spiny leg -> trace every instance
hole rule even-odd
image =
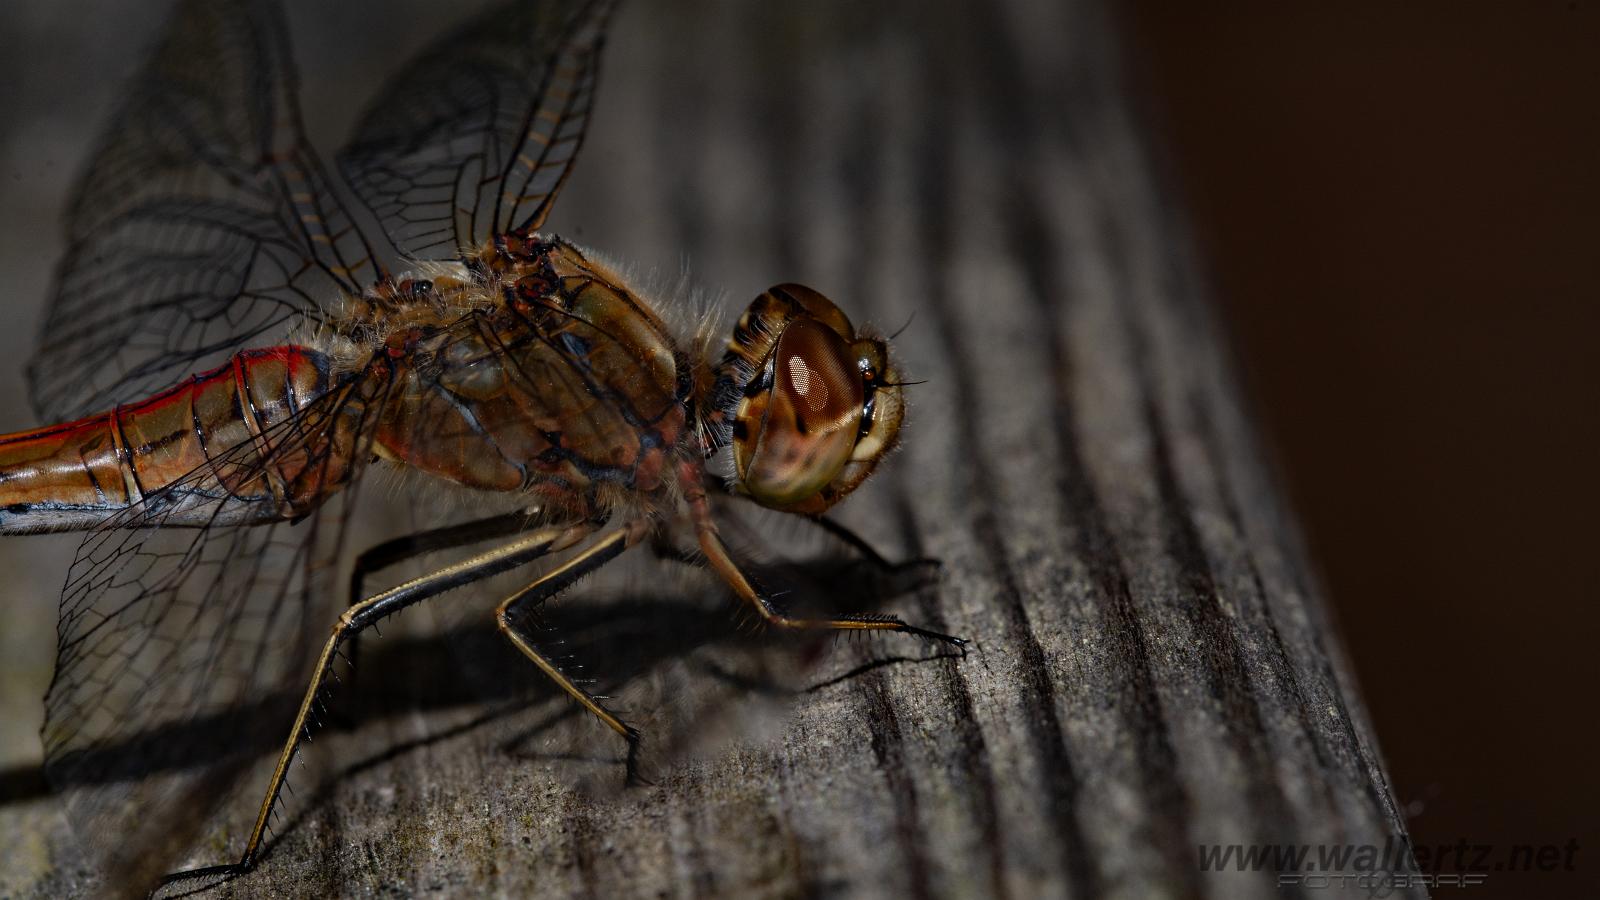
[[[764,621],[771,625],[787,629],[880,630],[902,632],[936,640],[964,649],[967,640],[911,625],[895,616],[884,614],[850,614],[829,618],[794,618],[785,614],[775,606],[770,598],[755,588],[733,560],[720,538],[714,523],[710,521],[707,507],[691,499],[691,508],[695,514],[698,543],[709,564],[739,597],[752,605]]]
[[[937,569],[943,565],[937,558],[920,557],[898,562],[891,561],[851,528],[825,515],[799,516],[795,520],[814,526],[851,550],[864,562],[882,575],[893,576],[915,568]],[[700,555],[674,545],[663,538],[653,544],[653,551],[658,558],[679,563],[698,566],[703,560]]]
[[[362,629],[423,599],[517,568],[547,554],[566,550],[594,531],[592,524],[541,529],[487,552],[407,582],[352,605],[340,616],[316,663],[313,674],[275,768],[243,855],[237,863],[200,868],[166,875],[157,889],[177,882],[209,877],[229,877],[249,871],[256,861],[270,817],[278,799],[294,755],[309,732],[309,720],[341,644]]]
[[[931,567],[936,568],[942,565],[939,559],[926,557],[911,559],[896,563],[889,560],[879,552],[866,540],[845,525],[825,515],[803,517],[805,521],[810,522],[855,551],[869,564],[887,574],[895,574],[915,567]]]
[[[581,578],[614,559],[643,537],[648,524],[641,520],[606,535],[591,547],[532,583],[501,603],[496,612],[498,626],[509,640],[553,681],[585,708],[628,742],[627,779],[631,785],[639,780],[637,768],[640,733],[613,714],[591,693],[568,676],[550,659],[530,642],[517,627],[513,618],[517,610],[527,604],[536,606],[564,590]]]
[[[930,557],[917,557],[896,562],[891,561],[876,550],[869,542],[847,526],[825,515],[802,517],[806,522],[820,529],[854,551],[865,564],[897,594],[921,589],[936,582],[943,565],[941,559]],[[907,574],[915,576],[907,580]]]
[[[349,584],[350,605],[355,605],[364,595],[364,584],[366,577],[391,566],[430,552],[455,548],[491,539],[525,532],[536,510],[519,510],[462,523],[418,532],[379,543],[363,551],[356,560]]]
[[[356,559],[349,582],[347,606],[354,607],[365,597],[365,582],[368,577],[394,565],[433,552],[456,548],[524,532],[537,510],[519,510],[467,522],[413,533],[380,543],[366,549]],[[340,652],[349,664],[351,686],[359,671],[357,665],[362,641],[360,634],[352,634]],[[341,716],[341,727],[354,725],[353,717]]]

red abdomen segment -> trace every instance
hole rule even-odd
[[[302,513],[282,489],[297,473],[278,471],[283,465],[250,465],[264,457],[273,426],[292,417],[330,389],[330,365],[325,355],[302,347],[286,346],[243,351],[219,368],[196,376],[155,396],[70,423],[0,436],[0,533],[85,530],[226,455],[227,463],[194,483],[200,490],[249,502],[224,504],[191,501],[174,505],[164,513],[161,524],[182,526],[281,519]]]

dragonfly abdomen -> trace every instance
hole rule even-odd
[[[297,515],[293,496],[286,500],[283,485],[296,474],[261,462],[273,440],[273,431],[331,388],[330,362],[323,354],[301,347],[283,346],[243,351],[217,369],[197,375],[154,396],[72,422],[0,436],[0,533],[73,531],[93,528],[112,516],[170,487],[159,522],[145,523],[182,526],[265,521]],[[214,501],[223,493],[238,501],[217,505]],[[173,494],[189,492],[192,503]]]

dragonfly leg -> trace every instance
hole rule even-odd
[[[809,521],[852,549],[866,562],[883,573],[892,575],[916,568],[938,569],[943,565],[939,559],[930,557],[920,557],[898,562],[892,562],[876,550],[872,545],[853,530],[826,515],[820,515],[812,517],[806,517],[804,521]]]
[[[349,582],[347,606],[354,607],[365,597],[365,582],[368,577],[394,565],[428,553],[460,547],[524,532],[536,510],[526,510],[507,513],[454,525],[417,532],[377,544],[364,550],[356,559]],[[341,652],[348,662],[349,681],[352,688],[360,670],[357,665],[362,636],[358,633],[350,636]],[[346,726],[355,724],[353,716],[343,716],[340,721]]]
[[[340,646],[362,629],[417,602],[524,565],[544,555],[568,549],[593,532],[592,524],[582,524],[536,530],[504,545],[376,594],[349,607],[339,618],[316,663],[313,674],[275,768],[243,855],[236,864],[184,871],[166,876],[160,886],[207,877],[230,877],[250,870],[256,863],[266,829],[294,756],[309,733],[311,712],[324,694],[326,680]]]
[[[627,776],[630,784],[639,781],[637,769],[640,733],[607,709],[600,700],[562,671],[558,665],[531,643],[517,626],[515,620],[518,609],[530,604],[537,606],[618,556],[641,539],[647,528],[647,521],[642,520],[608,534],[591,547],[535,581],[502,602],[497,610],[497,622],[504,635],[545,674],[581,705],[627,741]]]
[[[768,625],[788,629],[878,630],[896,631],[936,640],[962,648],[968,643],[965,639],[911,625],[896,616],[883,614],[848,614],[830,618],[795,618],[784,614],[770,598],[756,588],[734,562],[709,518],[696,514],[696,525],[698,542],[706,561],[740,598],[751,604]]]
[[[939,559],[930,557],[919,557],[899,562],[891,561],[874,548],[869,542],[847,526],[825,515],[797,517],[796,521],[804,522],[818,528],[851,550],[864,562],[883,575],[894,576],[918,568],[936,570],[943,566]],[[653,551],[658,558],[669,561],[698,566],[702,561],[701,555],[676,546],[663,538],[658,540],[653,546]]]
[[[363,551],[356,560],[350,581],[349,598],[352,606],[364,597],[364,582],[367,577],[391,566],[427,553],[454,548],[520,533],[526,530],[536,509],[502,514],[449,526],[417,532],[377,544]]]

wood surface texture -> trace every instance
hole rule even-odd
[[[1272,874],[1202,872],[1199,846],[1235,843],[1378,843],[1405,830],[1335,627],[1261,451],[1183,222],[1127,96],[1111,20],[1097,3],[635,2],[614,21],[590,140],[549,227],[638,270],[643,283],[670,284],[685,264],[694,284],[726,293],[724,323],[767,285],[799,280],[832,295],[856,319],[889,331],[915,379],[903,447],[839,515],[891,557],[942,559],[938,579],[877,606],[977,642],[965,660],[895,635],[825,644],[786,687],[726,679],[698,705],[728,712],[724,735],[660,758],[650,786],[622,789],[615,737],[573,714],[512,651],[484,651],[490,689],[454,685],[454,652],[406,631],[367,641],[351,707],[356,724],[316,738],[261,865],[217,896],[1262,897],[1285,897]],[[0,825],[10,836],[0,895],[64,895],[83,890],[88,876],[64,821],[20,765],[6,771]],[[710,655],[660,639],[630,671],[658,687],[619,689],[650,735],[645,696],[682,705],[664,671]],[[642,621],[674,621],[670,633],[739,636],[726,607],[663,604]],[[563,604],[593,626],[628,611],[592,590]],[[475,609],[465,638],[489,637],[494,596],[463,593],[447,605]],[[740,707],[779,711],[759,727],[741,723]],[[540,731],[554,721],[569,732],[554,753]],[[318,28],[314,11],[295,9],[295,34]],[[320,86],[307,77],[304,104],[315,110]]]

